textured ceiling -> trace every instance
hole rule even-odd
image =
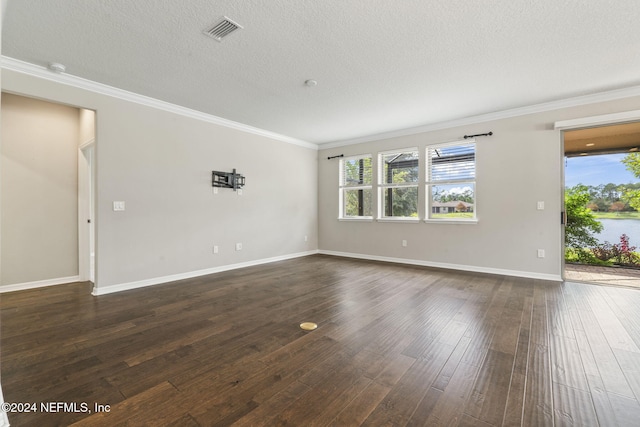
[[[66,64],[66,73],[295,138],[317,143],[338,141],[631,86],[640,85],[640,0],[478,0],[272,0],[268,1],[248,0],[9,0],[2,31],[2,55],[39,65],[52,61]],[[201,33],[224,15],[244,26],[219,44]],[[318,80],[317,87],[304,86],[306,79]]]

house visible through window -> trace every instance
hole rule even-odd
[[[419,168],[419,154],[416,148],[399,151],[379,153],[379,187],[380,191],[379,204],[379,218],[418,218],[418,190]]]
[[[340,168],[340,195],[341,199],[340,206],[341,207],[340,218],[372,218],[372,155],[361,155],[341,159]]]
[[[475,153],[475,141],[470,140],[462,142],[434,145],[427,148],[427,210],[429,219],[454,220],[475,220],[476,216],[475,179],[476,162]]]

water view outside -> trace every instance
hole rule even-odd
[[[640,219],[599,219],[597,220],[603,224],[603,231],[595,236],[601,244],[607,241],[612,244],[619,243],[621,234],[626,234],[629,238],[629,242],[631,246],[635,246],[640,249]]]
[[[592,264],[640,266],[640,154],[635,152],[606,155],[580,156],[566,159],[565,178],[565,205],[567,216],[567,224],[565,228],[565,259],[569,262]],[[625,241],[621,241],[622,234],[626,236]],[[598,227],[603,229],[597,232]]]

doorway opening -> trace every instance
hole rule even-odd
[[[79,261],[79,273],[81,281],[88,281],[95,285],[95,138],[91,139],[79,147],[78,166],[78,229]]]
[[[564,267],[563,276],[565,280],[640,287],[640,199],[636,201],[640,194],[640,122],[619,124],[564,131],[564,141],[565,172],[564,177],[564,201],[566,216],[564,231]]]
[[[0,193],[2,200],[2,224],[0,293],[81,281],[95,281],[95,211],[95,111],[49,101],[2,92],[2,187]]]

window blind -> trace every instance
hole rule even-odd
[[[465,144],[434,146],[428,148],[427,156],[429,161],[428,181],[432,182],[444,182],[471,181],[475,180],[475,143],[466,143]]]

